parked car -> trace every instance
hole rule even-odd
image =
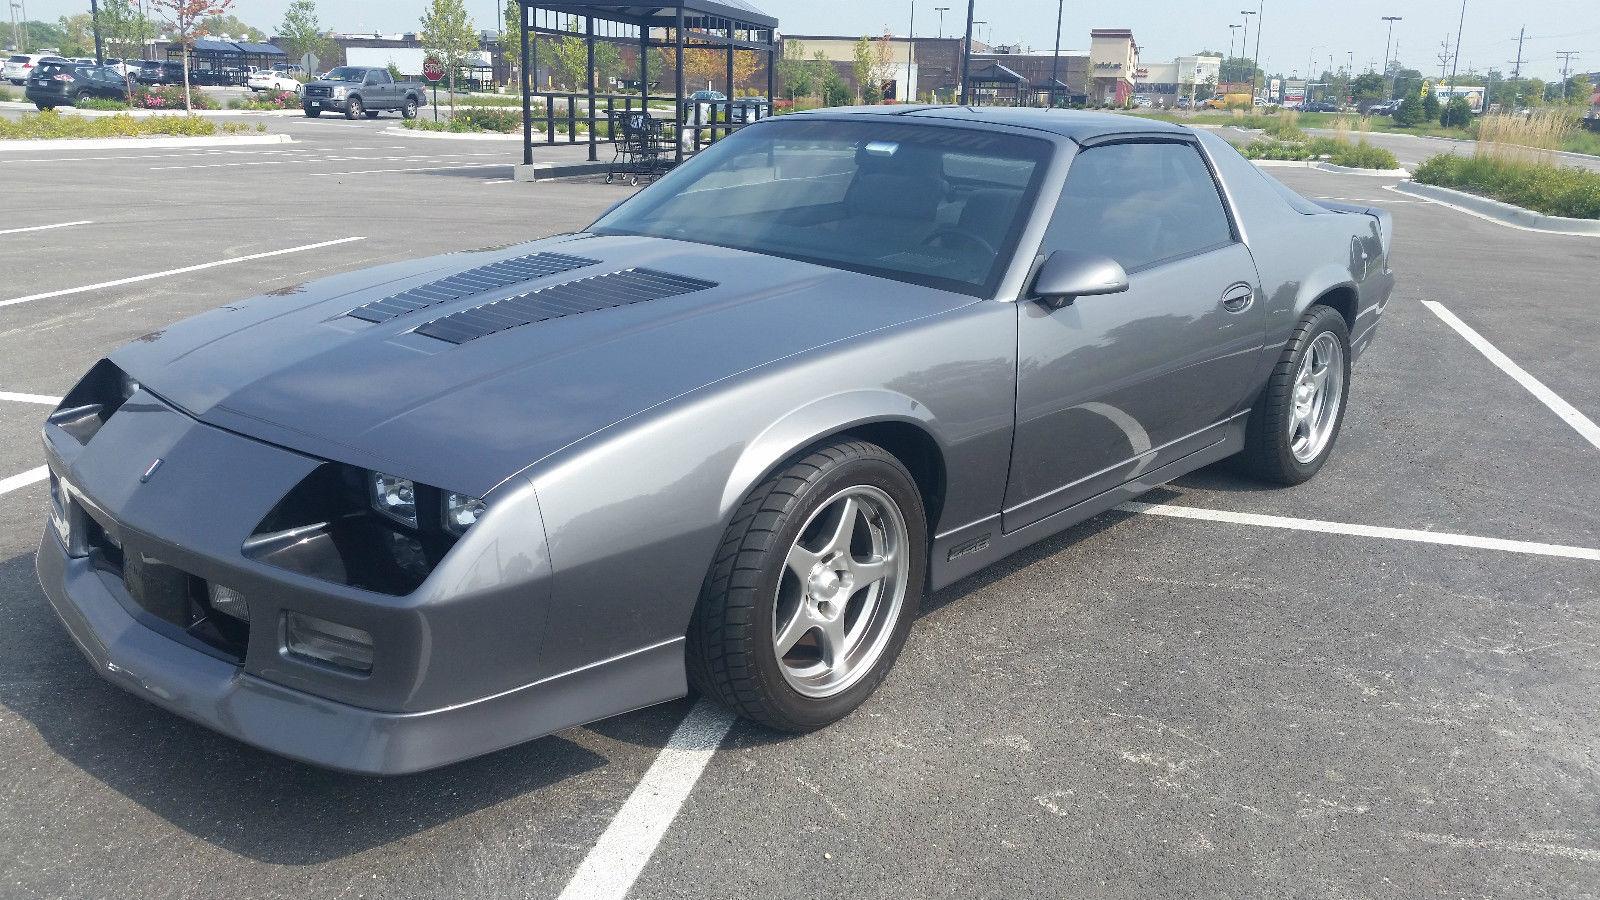
[[[1394,99],[1375,104],[1367,108],[1367,114],[1372,115],[1384,115],[1393,116],[1398,110],[1402,101],[1397,99]]]
[[[163,84],[182,84],[184,79],[183,64],[178,61],[152,60],[140,61],[138,79],[141,83],[150,85]]]
[[[50,54],[29,54],[19,53],[9,56],[0,74],[14,85],[19,86],[26,85],[34,70],[43,61],[66,61],[60,57]]]
[[[304,85],[302,107],[308,117],[316,118],[326,111],[341,112],[349,119],[361,117],[376,118],[382,110],[399,111],[405,119],[415,119],[426,98],[426,86],[419,81],[396,82],[385,68],[344,66],[333,69],[323,78]]]
[[[121,59],[109,58],[104,61],[107,67],[116,70],[119,76],[137,79],[141,60],[133,59]]]
[[[267,91],[300,93],[303,86],[298,80],[285,73],[263,69],[250,74],[245,85],[253,92]]]
[[[989,108],[926,110],[912,117],[832,110],[775,117],[736,132],[576,233],[493,251],[404,262],[209,312],[139,339],[92,367],[43,426],[52,507],[36,563],[45,594],[98,673],[138,696],[241,740],[315,764],[374,774],[423,770],[697,690],[757,723],[803,733],[845,717],[880,686],[907,638],[923,595],[1190,471],[1236,455],[1239,469],[1274,485],[1309,481],[1335,451],[1354,362],[1370,342],[1393,289],[1387,211],[1305,199],[1267,177],[1217,135],[1118,115]]]
[[[121,100],[126,98],[127,86],[122,76],[113,68],[70,62],[47,62],[35,67],[25,90],[25,98],[41,110],[52,109],[61,106],[73,106],[88,98]]]

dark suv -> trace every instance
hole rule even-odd
[[[59,106],[72,106],[87,98],[98,98],[121,100],[126,98],[127,88],[124,79],[115,68],[66,62],[45,62],[36,67],[28,80],[24,96],[41,110],[52,109]]]

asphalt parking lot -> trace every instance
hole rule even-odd
[[[1248,897],[1579,897],[1600,895],[1600,552],[1600,380],[1593,321],[1600,240],[1512,229],[1385,189],[1394,180],[1277,169],[1273,174],[1309,196],[1369,201],[1393,212],[1400,284],[1374,348],[1361,360],[1337,453],[1314,482],[1272,490],[1207,469],[1145,499],[1155,510],[1110,512],[931,597],[894,674],[857,715],[810,737],[782,737],[683,701],[579,728],[432,773],[378,780],[325,772],[255,751],[157,709],[98,679],[53,617],[31,571],[47,505],[37,430],[52,398],[116,345],[221,303],[388,261],[508,244],[581,227],[629,190],[588,181],[533,185],[508,183],[514,145],[438,142],[383,134],[392,122],[274,120],[299,142],[258,148],[3,154],[0,169],[0,896],[482,897],[607,896],[637,868],[630,897]],[[1455,328],[1454,320],[1579,415],[1565,418]]]

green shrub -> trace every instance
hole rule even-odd
[[[74,104],[74,108],[103,111],[121,111],[130,109],[129,104],[124,101],[101,98],[81,98]]]
[[[185,108],[185,98],[182,84],[143,87],[136,90],[134,98],[134,107],[155,110],[181,110]],[[218,101],[198,88],[192,88],[190,94],[193,110],[215,110],[219,108]]]
[[[1442,153],[1429,159],[1416,169],[1413,176],[1417,182],[1468,191],[1548,215],[1600,220],[1600,172],[1561,166],[1552,163],[1514,160],[1480,156],[1468,157]]]
[[[1323,160],[1333,164],[1353,168],[1378,169],[1394,169],[1400,166],[1390,151],[1371,145],[1364,140],[1354,145],[1328,138],[1315,138],[1304,142],[1288,142],[1256,140],[1242,150],[1246,158],[1270,160]]]
[[[293,91],[276,91],[259,95],[253,95],[234,101],[230,104],[230,109],[254,111],[272,111],[301,108],[301,97]]]
[[[1472,110],[1466,99],[1457,96],[1445,106],[1440,118],[1440,124],[1444,127],[1468,127],[1472,124],[1473,118]]]
[[[8,86],[0,86],[0,102],[17,102],[22,99]]]
[[[1423,101],[1415,97],[1407,97],[1401,104],[1393,116],[1393,123],[1399,127],[1414,127],[1421,124],[1425,119],[1424,106]]]
[[[42,139],[139,137],[156,135],[179,136],[208,136],[216,133],[216,125],[198,117],[178,115],[156,116],[141,119],[126,115],[93,118],[43,111],[36,114],[26,114],[15,120],[0,119],[0,139],[13,140]]]
[[[522,130],[522,116],[520,110],[490,107],[470,107],[457,110],[452,119],[452,123],[460,123],[472,130],[502,133],[512,133]]]

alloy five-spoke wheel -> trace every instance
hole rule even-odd
[[[1290,450],[1299,462],[1308,463],[1316,459],[1332,438],[1338,423],[1344,384],[1343,348],[1334,334],[1324,331],[1314,339],[1301,361],[1295,382],[1289,428]]]
[[[752,489],[731,519],[706,580],[687,636],[686,661],[694,687],[746,717],[781,730],[801,732],[820,728],[847,715],[871,694],[893,666],[921,602],[927,563],[927,516],[918,484],[900,460],[879,445],[843,438],[806,451]]]
[[[831,696],[849,688],[872,667],[890,641],[907,588],[905,560],[906,523],[898,505],[880,488],[862,485],[844,490],[816,509],[790,548],[774,606],[774,652],[786,681],[799,693],[816,698]]]
[[[1249,416],[1244,449],[1236,463],[1247,474],[1281,484],[1298,484],[1313,478],[1331,454],[1340,429],[1347,402],[1350,360],[1348,325],[1340,312],[1326,305],[1313,305],[1299,321]]]

